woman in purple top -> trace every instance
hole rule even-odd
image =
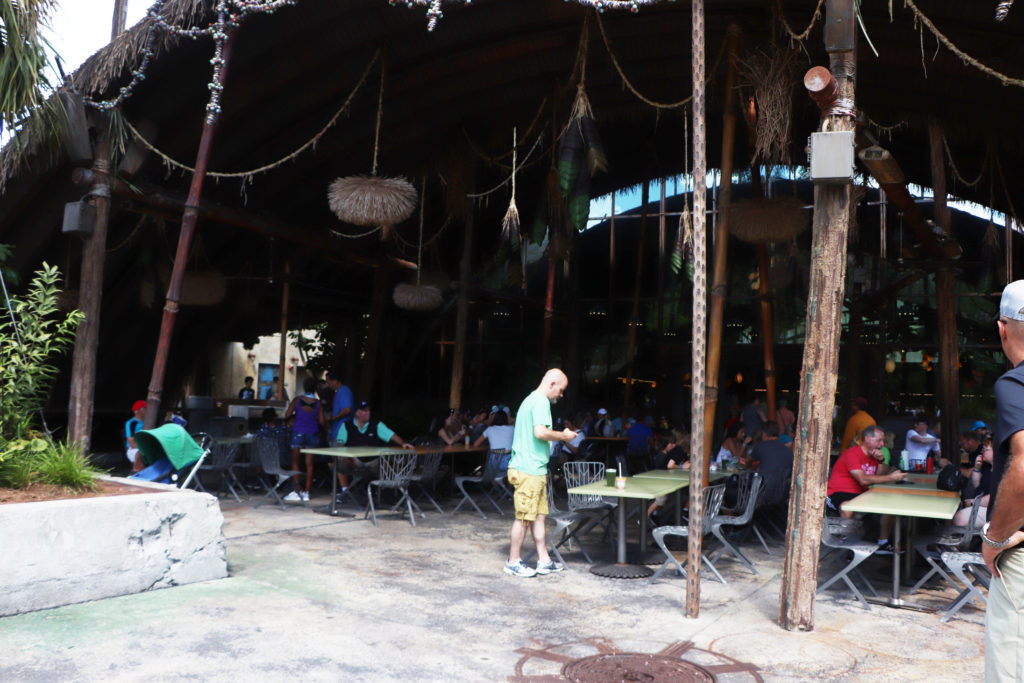
[[[325,423],[321,402],[316,395],[317,381],[315,377],[306,377],[303,384],[304,393],[291,401],[285,415],[285,421],[294,417],[293,433],[291,442],[292,452],[292,470],[300,471],[300,448],[314,448],[320,446],[320,431]],[[292,477],[296,489],[285,497],[285,501],[309,501],[309,491],[312,485],[314,456],[308,452],[305,456],[305,489],[300,489],[298,476]]]

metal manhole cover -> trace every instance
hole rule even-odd
[[[561,671],[566,680],[581,683],[659,682],[688,683],[714,682],[717,678],[709,672],[696,664],[680,659],[634,653],[617,653],[589,656],[566,664]]]

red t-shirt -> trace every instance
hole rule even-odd
[[[827,495],[831,495],[836,492],[859,494],[868,490],[868,486],[861,486],[850,473],[851,470],[859,469],[866,475],[876,475],[879,463],[874,457],[865,453],[859,444],[844,451],[834,466],[827,485]]]

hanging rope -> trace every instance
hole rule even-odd
[[[315,146],[327,131],[334,126],[342,114],[346,112],[357,94],[361,89],[374,65],[380,57],[379,49],[368,64],[359,80],[345,101],[321,130],[299,147],[292,152],[278,160],[246,171],[228,172],[207,171],[207,176],[214,178],[244,178],[250,181],[253,176],[266,172],[295,159],[308,149]],[[158,156],[166,166],[176,168],[185,172],[194,173],[195,168],[174,159],[150,143],[131,123],[127,118],[123,116],[123,121],[133,136],[146,148]]]
[[[945,135],[943,133],[942,140],[946,155],[948,161],[954,177],[958,182],[969,187],[974,187],[981,181],[985,174],[990,162],[991,150],[991,146],[986,146],[986,154],[977,177],[972,181],[968,181],[964,179],[953,159],[950,146]]]
[[[985,65],[961,50],[935,26],[933,22],[917,7],[913,0],[904,0],[904,5],[914,13],[916,19],[934,35],[937,40],[965,63],[974,67],[980,71],[997,79],[1004,85],[1011,85],[1024,88],[1024,79],[1014,78],[1001,73]]]
[[[780,22],[792,41],[799,42],[803,42],[809,35],[813,28],[821,18],[824,0],[819,0],[810,22],[803,32],[799,34],[794,33],[785,18],[781,0],[776,0],[776,5]]]
[[[499,190],[509,183],[513,179],[511,174],[495,186],[483,192],[477,193],[467,193],[465,197],[474,198],[480,198],[485,197]],[[518,171],[535,162],[526,163],[533,154],[539,143],[544,137],[542,132],[535,141],[529,152],[524,157],[524,161],[518,167]],[[538,157],[539,160],[544,157]]]
[[[377,171],[380,134],[382,120],[383,100],[385,73],[385,66],[382,65],[380,76],[380,82],[376,120],[375,127],[375,135],[371,176],[377,176]]]
[[[503,152],[495,156],[491,156],[483,152],[479,145],[474,142],[467,131],[463,127],[462,132],[464,137],[473,152],[486,162],[504,169],[511,168],[506,164],[502,164],[500,161],[509,157],[513,153],[510,151]],[[534,127],[539,121],[547,102],[547,96],[542,101],[529,125],[524,133],[524,140],[529,138],[532,132]],[[543,130],[538,134],[543,136]]]

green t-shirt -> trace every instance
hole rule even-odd
[[[549,442],[536,438],[534,434],[534,425],[541,425],[550,428],[552,424],[551,404],[548,398],[537,389],[524,399],[517,412],[515,423],[511,458],[508,466],[525,474],[542,475],[546,474],[551,449]]]

